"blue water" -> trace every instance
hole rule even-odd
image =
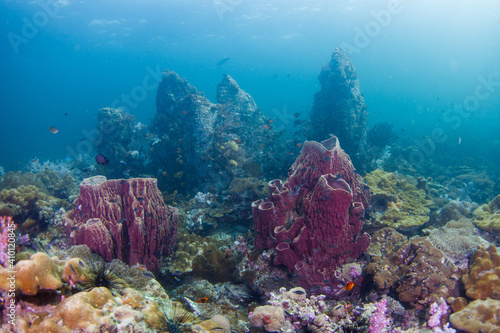
[[[500,29],[500,3],[496,1],[392,1],[301,1],[295,0],[267,1],[255,0],[185,1],[99,1],[4,1],[0,2],[1,68],[2,73],[0,107],[2,126],[0,133],[0,164],[7,170],[20,169],[35,156],[42,161],[63,159],[96,124],[98,110],[132,92],[147,91],[128,111],[147,125],[155,113],[156,89],[140,90],[145,78],[159,69],[173,69],[214,102],[216,87],[225,72],[230,74],[255,100],[264,113],[271,117],[299,112],[305,120],[319,85],[317,77],[323,64],[327,63],[333,50],[342,45],[355,46],[352,57],[369,112],[369,126],[383,120],[395,125],[397,133],[412,142],[423,136],[430,136],[437,127],[447,134],[446,143],[454,154],[473,155],[478,152],[497,160],[500,153],[500,46],[498,36]],[[478,103],[462,113],[458,107],[468,101]],[[230,58],[223,66],[215,66],[224,57]],[[57,126],[59,133],[51,134],[49,126]],[[359,31],[371,35],[361,40]],[[478,93],[481,98],[472,98]]]

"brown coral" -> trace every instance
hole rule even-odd
[[[416,308],[421,309],[434,302],[439,301],[441,297],[458,296],[458,281],[461,275],[458,269],[449,261],[443,260],[444,256],[442,252],[434,247],[429,241],[421,237],[415,238],[408,242],[402,242],[402,236],[391,232],[387,229],[383,229],[372,236],[372,244],[384,250],[383,256],[373,256],[372,261],[366,268],[366,272],[371,275],[378,289],[385,293],[391,291],[399,293],[399,301],[407,303]],[[400,239],[394,247],[393,239]]]
[[[471,258],[469,268],[469,273],[463,275],[462,280],[465,287],[467,296],[474,299],[483,299],[490,298],[500,300],[500,258],[494,245],[490,245],[486,250],[483,246],[477,250]]]
[[[450,315],[449,320],[452,326],[458,330],[466,332],[475,333],[483,332],[498,333],[500,332],[500,301],[491,299],[486,300],[477,300],[472,302],[466,307],[460,311]]]

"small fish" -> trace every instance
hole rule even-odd
[[[299,112],[295,113],[293,115],[294,118],[298,118],[299,117],[301,113]]]
[[[78,274],[72,264],[69,264],[70,268],[75,275],[79,275]]]
[[[82,209],[82,205],[81,204],[78,206],[78,210],[81,210]]]
[[[52,126],[49,128],[49,131],[54,134],[58,133],[59,131],[56,127]]]
[[[147,212],[146,211],[146,215],[151,218],[154,216],[150,213],[148,212]]]
[[[267,130],[271,129],[271,126],[267,124],[263,124],[262,126]]]
[[[293,292],[298,295],[304,295],[305,293],[305,292],[299,289],[295,290]]]
[[[187,115],[189,112],[184,110],[182,112],[183,115]]]
[[[121,224],[125,222],[126,222],[126,218],[123,218],[121,219],[116,223]]]
[[[461,137],[459,137],[458,140],[458,145],[460,145],[461,141]]]
[[[217,62],[216,67],[220,67],[224,65],[230,58],[228,57],[226,57]]]
[[[81,260],[79,260],[79,264],[83,269],[85,266],[85,265],[83,261]]]
[[[96,162],[101,165],[107,165],[109,163],[109,159],[104,156],[104,155],[100,153],[95,156],[95,158]]]
[[[226,259],[230,259],[232,257],[233,253],[231,249],[227,249],[224,253],[224,258]]]
[[[141,210],[138,208],[136,208],[135,207],[134,212],[138,212]]]
[[[144,271],[146,270],[146,266],[142,264],[138,264],[134,267],[136,267]]]
[[[154,276],[151,272],[145,271],[143,272],[143,276],[144,276],[150,279],[154,279]]]
[[[242,140],[240,139],[235,139],[235,141],[234,139],[235,143],[240,144],[242,143]]]
[[[197,303],[207,303],[208,299],[208,297],[201,297],[203,298],[199,298],[196,302]]]
[[[345,290],[347,291],[351,291],[354,287],[354,283],[351,281],[349,281],[344,287]]]
[[[177,276],[173,276],[173,279],[178,282],[182,281],[181,280],[181,278]]]
[[[273,122],[277,119],[271,119],[266,122],[269,124],[275,123]]]
[[[302,147],[303,144],[301,143],[296,143],[296,145],[295,146],[299,148]]]
[[[122,185],[127,183],[127,181],[125,180],[123,180],[119,183]]]
[[[162,258],[163,256],[162,252],[158,250],[159,251],[155,251],[154,254],[157,258]]]
[[[314,248],[311,250],[316,253],[320,253],[322,251],[320,249]]]
[[[137,201],[141,202],[145,201],[145,198],[143,197],[137,197]]]
[[[120,164],[122,164],[126,165],[127,164],[124,160],[120,160]]]

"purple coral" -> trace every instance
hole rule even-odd
[[[387,306],[387,300],[388,299],[384,298],[377,303],[376,304],[376,309],[372,315],[370,319],[369,332],[372,333],[380,333],[384,332],[391,322],[390,318],[386,318]]]
[[[446,302],[441,298],[441,302],[438,306],[437,302],[432,303],[429,311],[430,317],[427,323],[428,326],[433,329],[434,332],[444,332],[451,333],[456,331],[449,327],[449,323],[443,326],[442,325],[442,318],[446,316],[448,313],[449,308]]]
[[[14,236],[15,225],[11,217],[7,216],[0,216],[0,266],[7,267],[8,263],[9,253],[8,255],[9,248],[9,244],[12,242],[9,242],[9,238],[13,238]],[[14,242],[11,243],[14,244]]]

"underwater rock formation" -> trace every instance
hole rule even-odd
[[[283,184],[280,179],[269,182],[270,192],[268,199],[255,201],[252,205],[255,224],[255,244],[257,248],[276,249],[275,265],[284,264],[290,272],[299,276],[304,286],[309,287],[313,285],[329,285],[328,281],[335,281],[334,271],[338,266],[347,262],[349,258],[355,259],[367,249],[370,243],[369,234],[361,233],[365,209],[369,208],[370,194],[361,177],[355,170],[348,155],[342,150],[336,136],[322,142],[306,141],[301,153],[292,166],[287,181]]]
[[[362,168],[366,155],[365,149],[367,134],[366,126],[368,113],[360,89],[356,71],[347,52],[341,49],[336,49],[333,53],[330,62],[322,68],[319,77],[321,89],[314,97],[314,102],[311,112],[311,130],[308,137],[312,140],[319,141],[327,139],[331,133],[339,138],[343,144],[343,148],[350,157],[357,168]]]
[[[110,178],[118,178],[131,175],[139,175],[148,162],[146,155],[149,151],[150,141],[145,138],[147,133],[145,124],[136,122],[135,116],[128,113],[121,109],[103,108],[98,111],[98,123],[97,128],[99,135],[95,140],[96,149],[98,153],[101,153],[109,159],[109,165],[101,170]]]
[[[161,194],[157,187],[156,179],[148,178],[135,178],[126,180],[120,179],[106,181],[92,185],[84,181],[80,189],[80,194],[74,203],[74,207],[65,217],[65,228],[73,244],[86,244],[91,250],[95,251],[107,261],[117,258],[130,265],[143,264],[151,271],[157,273],[160,267],[162,256],[171,254],[177,238],[178,210],[164,204]]]

